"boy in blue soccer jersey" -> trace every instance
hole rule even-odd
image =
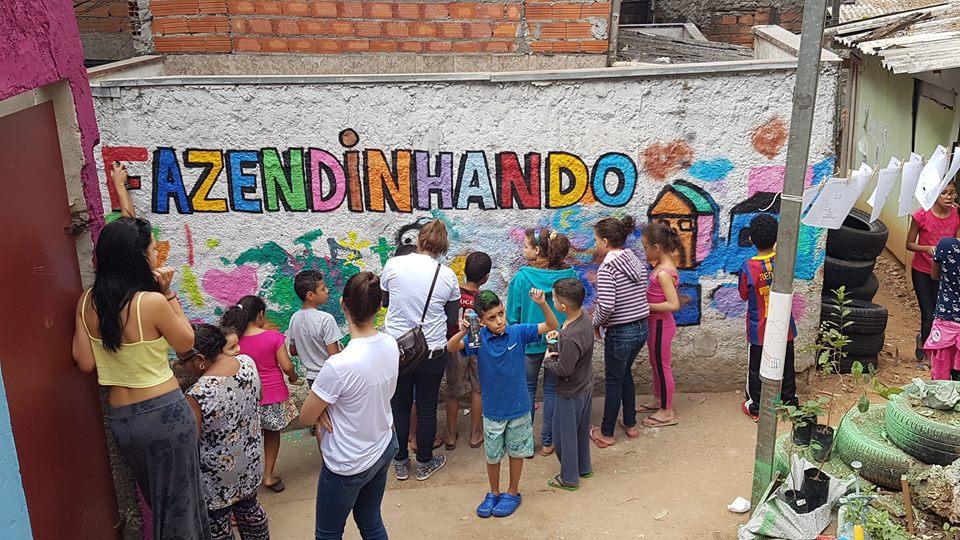
[[[534,303],[542,310],[545,322],[537,324],[507,324],[504,305],[493,291],[482,291],[475,297],[474,308],[483,326],[479,333],[479,347],[469,347],[467,334],[470,324],[465,320],[461,321],[462,330],[450,338],[447,348],[450,352],[463,351],[467,355],[477,355],[483,412],[483,434],[490,491],[476,510],[479,517],[505,517],[511,515],[521,503],[519,484],[524,458],[533,456],[534,438],[525,374],[524,346],[538,340],[539,336],[558,327],[557,318],[547,304],[543,290],[531,289],[529,294]],[[505,452],[509,458],[509,489],[505,492],[500,491],[500,464]]]

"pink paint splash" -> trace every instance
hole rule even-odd
[[[185,240],[186,238],[188,257],[188,265],[193,266],[194,264],[194,246],[191,228],[188,224],[184,224]]]
[[[241,266],[229,271],[214,269],[209,270],[202,276],[202,287],[204,291],[222,305],[226,306],[234,304],[243,296],[255,294],[257,286],[257,275],[256,268],[251,266]]]
[[[799,295],[795,295],[793,298],[792,315],[795,320],[799,320],[803,318],[807,312],[806,297]]]
[[[748,197],[753,195],[758,192],[762,192],[777,193],[782,192],[785,175],[785,166],[779,165],[753,166],[748,173]],[[813,167],[809,166],[805,177],[804,188],[811,187],[813,179]]]

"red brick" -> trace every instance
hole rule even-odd
[[[189,21],[189,31],[192,33],[224,33],[229,31],[229,23],[226,17],[217,17],[202,17],[191,19]]]
[[[581,4],[566,4],[554,4],[552,7],[552,14],[555,19],[564,20],[575,20],[581,17]]]
[[[451,18],[446,4],[423,4],[423,19],[430,20],[444,19]]]
[[[590,53],[606,53],[610,47],[606,40],[584,40],[580,42],[580,48],[581,52]]]
[[[398,48],[397,42],[393,41],[382,41],[374,40],[369,43],[369,51],[374,52],[396,52]]]
[[[200,14],[224,14],[228,13],[226,1],[203,1],[198,4]]]
[[[609,17],[611,11],[611,7],[610,3],[594,2],[596,3],[583,4],[581,7],[581,17],[584,18],[591,16]]]
[[[550,52],[552,49],[552,42],[546,41],[535,41],[530,44],[531,50],[534,52]]]
[[[384,35],[391,37],[409,37],[409,29],[406,23],[389,22],[384,24]]]
[[[310,7],[306,2],[284,2],[281,6],[281,10],[284,15],[299,16],[304,16],[308,15]]]
[[[522,10],[521,6],[517,4],[511,4],[506,6],[505,7],[505,12],[504,19],[514,21],[519,21],[521,16]]]
[[[342,2],[338,4],[339,17],[352,18],[361,18],[363,15],[363,4],[359,2]]]
[[[280,38],[271,38],[269,39],[261,39],[260,42],[262,50],[266,52],[283,52],[288,50],[287,40]]]
[[[338,14],[337,9],[337,4],[334,2],[316,2],[311,5],[311,14],[316,17],[337,17]]]
[[[301,32],[297,20],[291,19],[281,19],[276,21],[276,33],[282,35],[299,35]]]
[[[152,26],[154,34],[165,35],[184,33],[189,32],[189,23],[186,18],[178,17],[163,17],[165,18],[155,19]]]
[[[156,17],[172,15],[191,15],[199,13],[199,6],[197,1],[185,0],[155,0],[151,5],[152,14]]]
[[[577,23],[567,23],[566,28],[566,38],[571,39],[592,38],[592,25],[589,23]]]
[[[399,50],[402,52],[421,52],[423,49],[423,42],[417,41],[404,41],[399,44]]]
[[[327,28],[325,22],[307,18],[309,19],[303,19],[299,21],[300,31],[302,34],[309,35],[322,34],[326,33]]]
[[[391,4],[388,3],[364,2],[364,14],[367,18],[380,19],[393,19],[393,10]]]
[[[342,43],[336,40],[323,39],[313,40],[313,50],[318,53],[323,53],[328,54],[339,53],[342,49],[341,44]]]
[[[338,35],[352,35],[354,32],[353,23],[346,21],[342,21],[338,20],[336,21],[331,21],[328,25],[327,32],[331,34]]]
[[[506,23],[501,23],[503,24],[498,24],[493,27],[493,37],[511,38],[516,37],[518,28],[518,24]]]
[[[292,52],[312,52],[313,48],[313,40],[307,39],[288,39],[288,49]]]
[[[756,24],[767,24],[770,20],[769,16],[769,12],[765,10],[757,10],[754,15],[754,20]]]
[[[451,18],[468,20],[475,19],[477,14],[476,9],[473,4],[461,3],[450,3],[446,6]]]
[[[559,22],[557,23],[542,23],[539,25],[540,31],[539,36],[541,40],[554,39],[564,39],[566,34],[566,29],[567,23]]]
[[[279,3],[270,1],[255,1],[255,9],[256,13],[261,14],[279,15],[283,13],[282,12]]]
[[[382,27],[380,23],[374,22],[365,21],[361,22],[356,22],[354,26],[356,35],[364,37],[378,37],[382,35]]]
[[[537,5],[530,5],[526,7],[526,20],[551,20],[553,17],[551,7],[548,5],[541,6]]]
[[[743,15],[738,17],[738,20],[737,18],[739,24],[751,25],[755,22],[753,16],[748,14],[749,15]]]
[[[580,52],[580,43],[576,41],[560,41],[556,42],[551,42],[551,51],[559,53],[571,53]]]
[[[247,19],[238,17],[231,17],[230,22],[231,32],[235,33],[242,34],[248,33],[249,24]]]
[[[274,30],[270,20],[268,19],[249,19],[249,32],[255,34],[273,34]]]
[[[369,50],[369,41],[365,40],[346,40],[342,42],[342,47],[344,52],[363,52]]]
[[[215,53],[227,53],[232,52],[232,46],[230,38],[227,36],[208,36],[205,41],[205,51]]]
[[[240,37],[234,39],[234,48],[236,51],[249,52],[259,52],[261,49],[259,39],[248,37]]]
[[[452,43],[447,41],[427,41],[426,44],[426,52],[452,52]]]
[[[504,5],[500,4],[490,3],[488,4],[478,4],[476,8],[476,18],[483,20],[501,20],[504,15]]]
[[[498,41],[491,41],[487,42],[481,42],[481,48],[484,52],[503,53],[512,51],[514,47],[514,43],[510,42]]]
[[[459,53],[476,53],[480,52],[480,42],[476,41],[459,41],[452,44],[452,52]]]
[[[737,24],[737,17],[732,15],[724,15],[720,17],[719,24],[724,25],[733,25]]]
[[[484,23],[469,23],[465,25],[465,32],[467,37],[477,39],[488,38],[492,36],[492,28],[490,24]]]
[[[227,13],[252,13],[256,11],[253,5],[253,3],[248,0],[230,0],[227,4]]]
[[[420,5],[413,3],[401,3],[397,5],[397,17],[401,19],[421,19],[421,14]]]
[[[411,36],[416,37],[437,37],[437,25],[424,23],[412,23],[410,29]]]
[[[462,24],[454,23],[443,23],[439,25],[439,27],[441,36],[447,38],[464,38],[464,29]]]

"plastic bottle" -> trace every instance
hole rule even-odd
[[[480,323],[476,313],[470,312],[468,316],[469,327],[468,332],[469,338],[468,343],[471,348],[475,348],[480,346]]]

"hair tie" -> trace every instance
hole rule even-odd
[[[549,238],[552,239],[556,238],[558,233],[555,231],[551,231]]]
[[[238,303],[237,305],[236,303],[236,307],[242,310],[243,308],[242,304]]]

